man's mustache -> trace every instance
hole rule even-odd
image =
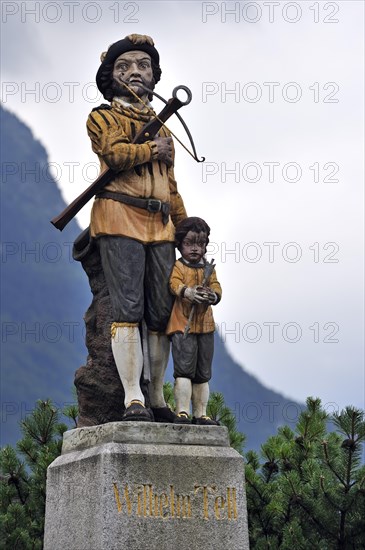
[[[119,80],[113,79],[112,85],[112,89],[115,95],[119,96],[123,96],[127,95],[130,96],[134,96],[133,91],[130,91],[129,88],[132,82],[125,81],[120,79]],[[152,100],[153,95],[152,93],[155,86],[154,80],[152,80],[147,88],[144,82],[136,81],[136,83],[141,89],[149,94],[149,100]]]
[[[147,87],[144,83],[142,79],[131,78],[129,81],[127,81],[120,79],[119,82],[120,83],[124,84],[127,89],[128,89],[129,85],[135,82],[145,91],[151,93],[153,90]]]

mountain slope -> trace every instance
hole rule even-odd
[[[36,399],[50,397],[60,407],[72,400],[71,391],[75,370],[85,362],[87,353],[84,343],[84,330],[83,315],[92,299],[86,276],[78,263],[73,261],[71,255],[72,242],[81,231],[76,222],[72,222],[61,234],[48,221],[63,209],[65,205],[56,182],[50,177],[47,152],[24,124],[8,111],[1,109],[1,139],[2,161],[1,196],[2,276],[1,283],[1,316],[2,340],[1,359],[2,443],[14,443],[19,437],[18,421],[33,408]],[[283,423],[299,409],[299,405],[266,388],[234,362],[217,335],[211,391],[222,391],[227,403],[235,412],[240,430],[247,434],[247,449],[256,448]],[[171,367],[168,376],[171,381]]]
[[[12,114],[1,108],[1,145],[2,159],[1,198],[1,272],[1,321],[2,335],[1,360],[2,442],[15,441],[18,436],[18,421],[31,410],[36,399],[50,397],[59,405],[70,401],[74,370],[85,361],[86,349],[83,344],[83,314],[90,300],[86,277],[71,257],[70,246],[80,230],[75,221],[61,234],[48,221],[65,206],[57,185],[50,176],[47,154],[43,146],[33,138],[31,131]]]

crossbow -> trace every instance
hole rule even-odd
[[[170,99],[166,100],[161,96],[155,92],[141,85],[144,90],[160,99],[166,105],[157,116],[154,111],[138,97],[132,89],[124,82],[129,91],[150,110],[152,118],[140,131],[134,138],[132,143],[136,144],[140,144],[153,139],[163,125],[166,127],[165,122],[175,113],[182,124],[188,136],[192,148],[192,152],[169,130],[169,131],[191,156],[198,162],[204,162],[205,157],[198,158],[192,136],[185,122],[181,116],[177,111],[183,106],[187,105],[191,102],[192,96],[190,89],[186,86],[181,85],[174,88]],[[50,221],[55,227],[61,231],[77,214],[90,199],[97,194],[111,181],[116,177],[117,172],[111,169],[105,169],[94,182],[57,216]],[[177,93],[182,89],[187,95],[185,102],[178,98]]]

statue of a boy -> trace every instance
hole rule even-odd
[[[214,268],[207,278],[208,264],[204,256],[209,239],[210,229],[205,221],[197,217],[190,217],[180,222],[176,228],[175,239],[176,245],[182,256],[175,264],[170,279],[170,290],[176,297],[169,323],[167,329],[167,334],[171,336],[174,370],[175,386],[174,390],[178,423],[190,423],[189,414],[191,400],[192,400],[193,424],[208,425],[214,425],[218,423],[206,415],[209,396],[209,382],[211,378],[212,364],[214,349],[214,334],[215,326],[211,306],[220,302],[222,290]],[[190,319],[190,326],[186,327]]]

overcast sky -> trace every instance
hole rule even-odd
[[[194,137],[198,155],[206,157],[206,163],[198,164],[177,144],[175,174],[189,214],[204,217],[211,227],[210,253],[216,260],[217,272],[223,288],[223,300],[215,310],[215,320],[232,356],[261,382],[291,398],[303,401],[308,395],[319,396],[329,410],[351,404],[364,407],[363,316],[363,193],[364,5],[362,1],[312,2],[2,2],[2,104],[25,121],[48,150],[52,169],[67,202],[72,201],[97,175],[97,160],[91,150],[84,124],[91,109],[104,101],[95,87],[95,75],[100,63],[100,54],[112,43],[133,32],[152,35],[161,56],[162,78],[156,90],[167,99],[178,83],[191,87],[193,102],[180,110]],[[182,127],[171,119],[168,125],[187,143]],[[78,218],[82,226],[87,227],[90,209],[86,206]],[[156,111],[163,107],[155,100]]]

